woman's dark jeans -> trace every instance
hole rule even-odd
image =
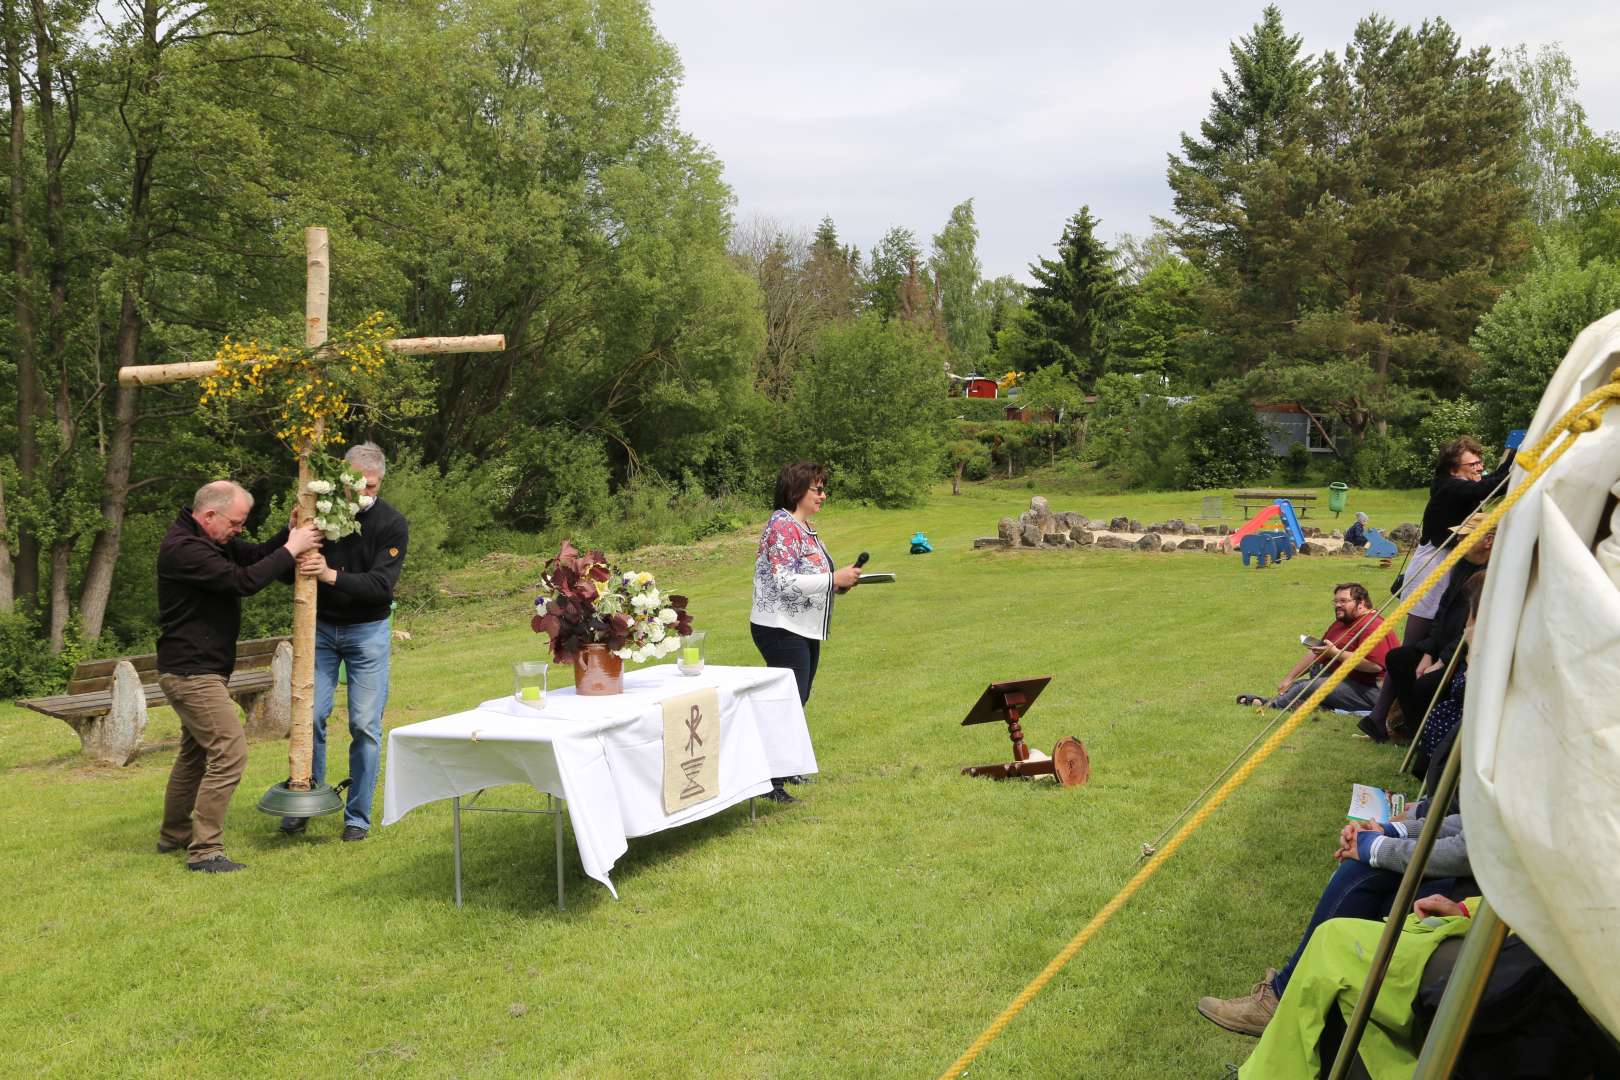
[[[1376,868],[1359,861],[1347,859],[1341,862],[1323,892],[1294,954],[1273,980],[1273,989],[1280,998],[1311,936],[1320,924],[1332,918],[1352,918],[1378,920],[1388,916],[1402,877],[1401,872]],[[1451,878],[1424,879],[1417,895],[1448,894],[1455,888],[1456,880]]]
[[[820,641],[804,637],[786,629],[762,626],[750,623],[752,639],[768,667],[787,668],[794,672],[802,705],[807,703],[819,659]]]

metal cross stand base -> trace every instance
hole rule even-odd
[[[505,808],[478,806],[474,805],[484,792],[481,788],[463,808],[460,796],[452,798],[454,865],[454,889],[455,903],[458,908],[462,906],[462,846],[461,815],[463,811],[544,815],[552,816],[554,824],[555,868],[558,910],[565,910],[564,852],[563,847],[563,816],[567,810],[565,801],[547,793],[547,809]]]
[[[964,775],[997,779],[1053,775],[1063,787],[1084,785],[1089,778],[1089,758],[1082,742],[1074,737],[1064,737],[1057,742],[1050,757],[1038,751],[1032,751],[1025,743],[1020,719],[1050,681],[1048,677],[990,683],[962,722],[963,726],[1000,721],[1006,723],[1014,754],[1013,762],[966,767],[961,771]]]

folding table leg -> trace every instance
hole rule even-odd
[[[562,816],[567,803],[547,792],[548,806],[547,811],[553,818],[556,887],[558,911],[565,910],[564,854],[563,850],[564,834]]]
[[[454,892],[455,904],[459,909],[462,905],[462,883],[461,872],[462,856],[461,833],[461,800],[457,795],[453,800],[453,839],[454,861]]]

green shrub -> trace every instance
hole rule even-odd
[[[607,455],[600,439],[560,424],[514,432],[494,468],[501,492],[505,493],[505,516],[514,524],[543,528],[596,520],[610,508],[610,471]]]
[[[1173,486],[1196,489],[1245,485],[1256,481],[1269,471],[1273,463],[1264,428],[1245,397],[1229,386],[1216,388],[1195,398],[1176,410],[1175,439],[1182,460],[1174,472]],[[1295,447],[1305,455],[1305,468],[1309,467],[1309,453],[1302,447]]]
[[[1312,455],[1304,445],[1297,443],[1291,445],[1281,464],[1281,471],[1286,482],[1296,484],[1305,482],[1309,474],[1312,463]]]
[[[1574,250],[1553,245],[1539,254],[1529,277],[1500,297],[1491,311],[1480,322],[1469,343],[1482,359],[1471,390],[1482,406],[1483,426],[1472,433],[1499,445],[1509,429],[1527,426],[1550,378],[1580,332],[1593,321],[1620,307],[1620,265],[1598,258],[1582,266]]]
[[[1426,486],[1430,472],[1429,465],[1407,440],[1374,431],[1367,434],[1353,456],[1351,470],[1354,484],[1362,487],[1383,488],[1402,488]]]
[[[995,398],[947,398],[945,405],[946,414],[957,419],[972,422],[984,422],[999,421],[1005,419],[1005,408],[1010,404],[1016,403],[1017,399]]]
[[[75,634],[69,634],[68,645],[60,655],[51,656],[48,646],[48,635],[37,621],[21,613],[0,614],[0,695],[9,698],[59,692],[64,688],[74,666],[84,656]]]
[[[831,326],[822,332],[813,356],[797,377],[789,412],[793,447],[786,456],[810,458],[829,467],[832,490],[840,497],[867,500],[884,507],[907,506],[919,500],[939,473],[946,413],[940,344],[930,333],[898,322],[883,323],[873,315]]]
[[[1486,425],[1484,411],[1480,403],[1464,398],[1438,401],[1417,426],[1414,451],[1431,463],[1438,458],[1440,451],[1446,444],[1463,435],[1479,437]],[[1487,453],[1487,460],[1494,460],[1494,455]]]
[[[613,494],[608,511],[600,518],[569,533],[577,545],[599,548],[615,556],[649,545],[678,545],[737,529],[756,529],[768,515],[768,502],[733,495],[713,497],[694,487],[676,488],[649,473],[640,474]]]

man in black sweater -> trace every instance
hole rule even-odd
[[[168,781],[157,851],[164,853],[186,849],[190,871],[229,872],[244,868],[223,854],[222,823],[246,762],[246,736],[227,685],[234,667],[240,623],[240,598],[254,594],[292,568],[298,556],[314,549],[320,534],[311,525],[282,531],[265,544],[248,544],[237,539],[252,508],[252,496],[231,481],[216,481],[199,489],[189,510],[182,508],[161,543],[157,561],[160,634],[156,654],[161,688],[182,722],[181,745]]]
[[[313,778],[324,783],[326,767],[326,722],[332,710],[340,661],[346,669],[350,734],[349,769],[350,784],[346,799],[342,840],[364,841],[371,825],[371,810],[378,777],[383,714],[388,695],[391,652],[390,608],[407,549],[408,527],[404,516],[376,496],[387,466],[380,448],[369,442],[349,448],[344,461],[365,478],[358,516],[361,531],[324,544],[299,559],[299,572],[317,578],[317,609]],[[281,831],[293,835],[306,830],[307,818],[287,817],[282,820]]]

